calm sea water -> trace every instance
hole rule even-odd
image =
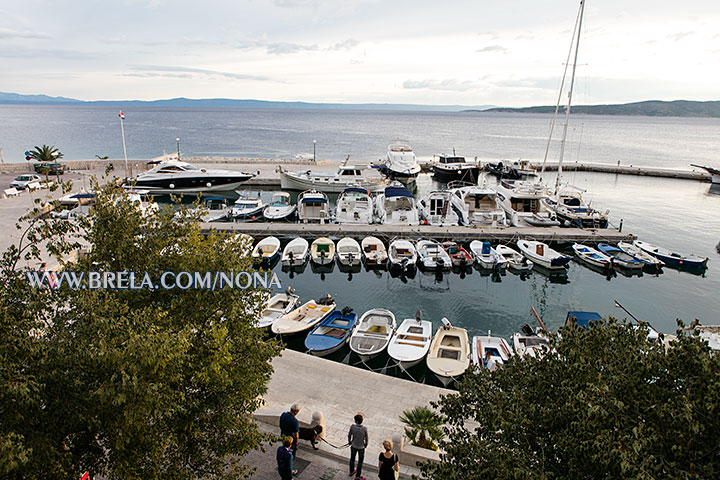
[[[688,322],[698,317],[703,323],[720,323],[720,257],[714,248],[720,239],[720,194],[701,182],[572,172],[563,179],[586,190],[597,206],[611,211],[611,222],[645,240],[682,251],[710,257],[709,268],[702,276],[666,268],[663,274],[608,278],[574,262],[563,282],[535,272],[524,278],[510,273],[495,277],[476,271],[438,275],[419,272],[414,278],[394,278],[384,271],[342,272],[336,265],[332,272],[316,273],[310,265],[301,273],[276,270],[284,286],[292,285],[305,301],[331,292],[340,306],[350,305],[359,314],[375,306],[392,309],[399,320],[414,316],[418,308],[438,327],[443,316],[477,334],[491,332],[508,338],[526,322],[533,323],[529,308],[535,305],[550,329],[561,326],[568,310],[589,310],[625,318],[625,313],[613,306],[616,298],[634,314],[664,332],[674,331],[676,317]],[[485,159],[543,158],[550,117],[542,115],[341,111],[142,108],[124,108],[128,155],[132,158],[149,158],[176,149],[175,138],[180,137],[184,156],[247,156],[273,158],[312,153],[312,140],[317,140],[317,158],[371,160],[383,157],[388,141],[397,136],[409,141],[420,158],[455,149],[458,154]],[[720,166],[720,119],[572,116],[566,160],[686,168],[692,163]],[[7,161],[21,161],[23,151],[34,145],[46,143],[57,145],[68,160],[93,158],[95,154],[121,159],[122,149],[117,108],[94,107],[0,106],[0,145]],[[431,188],[429,176],[419,179],[419,190]]]

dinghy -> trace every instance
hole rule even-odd
[[[511,269],[520,272],[532,270],[533,266],[532,262],[517,251],[506,245],[498,245],[495,249],[496,253],[507,262],[507,266]]]
[[[664,262],[669,266],[673,266],[691,268],[706,268],[707,266],[708,259],[693,255],[684,255],[662,247],[645,242],[639,241],[634,241],[633,244],[644,251]]]
[[[507,266],[507,261],[498,254],[496,250],[492,248],[490,242],[474,240],[469,245],[470,250],[476,262],[483,268],[488,269],[503,268]]]
[[[271,326],[272,333],[279,335],[290,335],[305,332],[311,329],[335,309],[335,304],[329,295],[317,302],[311,300],[277,319]]]
[[[598,244],[598,249],[604,254],[611,258],[613,266],[631,269],[642,269],[644,265],[644,262],[614,246],[603,243]]]
[[[470,346],[469,337],[466,329],[452,326],[448,319],[443,317],[441,320],[444,326],[435,333],[431,343],[426,361],[428,369],[446,386],[458,378],[466,371],[470,364]]]
[[[444,249],[436,242],[428,240],[419,240],[416,245],[418,258],[421,265],[428,270],[447,270],[451,269],[452,263],[450,257]]]
[[[409,269],[416,268],[417,257],[417,252],[415,246],[411,241],[403,239],[396,239],[391,242],[388,251],[388,259],[391,268],[397,268],[406,271]]]
[[[264,209],[263,214],[264,218],[271,221],[283,220],[287,220],[294,216],[297,209],[297,205],[291,203],[291,195],[286,192],[275,192],[272,196],[270,204]]]
[[[465,267],[469,265],[472,266],[473,262],[473,258],[464,248],[460,246],[455,242],[443,242],[441,245],[450,257],[453,267]]]
[[[520,240],[517,244],[521,252],[530,260],[535,263],[552,271],[556,271],[565,270],[572,257],[561,254],[552,249],[546,244],[538,241]]]
[[[292,287],[289,287],[287,292],[283,293],[279,293],[271,297],[266,304],[265,309],[260,313],[260,318],[256,324],[256,328],[266,328],[272,325],[277,319],[295,309],[299,300],[299,296],[292,293],[293,291]]]
[[[335,310],[318,323],[308,335],[305,340],[305,346],[310,354],[320,356],[328,355],[340,349],[347,341],[357,321],[357,316],[349,307],[345,307],[342,311]]]
[[[349,345],[351,350],[358,355],[363,362],[367,361],[376,356],[386,349],[391,338],[396,329],[396,320],[394,315],[391,311],[381,308],[377,308],[368,311],[363,314],[358,323],[350,338]]]
[[[508,362],[513,353],[512,349],[505,339],[498,337],[492,337],[489,331],[487,336],[475,336],[472,338],[471,357],[473,365],[478,369],[487,369],[494,372],[498,365]]]
[[[299,266],[304,265],[309,255],[309,243],[303,238],[295,238],[289,242],[283,250],[282,259],[282,265],[290,267],[293,266]]]
[[[352,266],[360,265],[361,261],[361,248],[357,241],[349,237],[344,237],[338,241],[336,250],[337,254],[338,262],[343,265]]]
[[[652,270],[660,271],[665,264],[663,261],[646,252],[633,244],[625,242],[618,242],[618,248],[644,262],[645,266]]]
[[[384,265],[387,261],[388,257],[386,249],[382,241],[376,237],[372,236],[368,236],[363,239],[361,244],[364,261],[367,266]]]
[[[515,351],[518,356],[528,356],[538,358],[540,357],[549,351],[549,343],[547,337],[541,333],[540,329],[535,333],[530,326],[526,324],[521,328],[521,332],[513,334],[512,338]]]
[[[335,256],[335,245],[333,241],[326,237],[321,237],[312,242],[310,253],[312,261],[317,264],[322,265],[327,265],[333,263]]]
[[[253,250],[252,255],[253,261],[257,263],[262,263],[266,265],[273,261],[278,255],[280,251],[280,241],[275,235],[261,239]]]
[[[419,313],[415,319],[405,319],[396,331],[387,347],[389,356],[401,369],[406,370],[419,363],[428,353],[432,336],[432,325],[430,321],[422,320]]]
[[[592,266],[604,269],[612,268],[612,261],[610,257],[591,247],[581,244],[575,243],[572,247],[578,259]]]

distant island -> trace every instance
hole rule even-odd
[[[581,113],[595,115],[657,116],[698,117],[705,117],[720,118],[720,101],[689,101],[685,100],[669,101],[658,101],[652,100],[625,104],[605,105],[580,105],[571,107],[571,113]],[[530,113],[551,113],[555,112],[555,106],[536,106],[521,108],[509,108],[499,107],[481,110],[466,110],[470,112],[474,111],[493,112]],[[564,113],[564,107],[560,111]]]

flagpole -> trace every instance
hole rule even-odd
[[[615,304],[616,307],[620,308],[624,311],[638,323],[642,323],[638,319],[623,306],[616,300],[614,300]]]
[[[125,174],[127,180],[129,177],[128,163],[127,159],[126,146],[124,131],[124,115],[121,110],[119,115],[120,119],[123,149],[125,166]]]

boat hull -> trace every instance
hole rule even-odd
[[[328,181],[315,181],[291,175],[285,172],[281,172],[281,185],[282,189],[293,190],[312,190],[321,191],[327,193],[342,193],[347,187],[358,186],[373,191],[382,188],[384,184],[376,182],[371,182],[364,179],[360,180],[356,178],[346,182],[335,181],[331,181],[332,177],[328,177]]]
[[[454,168],[445,168],[445,167],[435,165],[432,169],[435,178],[443,182],[460,181],[476,181],[480,173],[480,167],[472,166],[462,166]]]

